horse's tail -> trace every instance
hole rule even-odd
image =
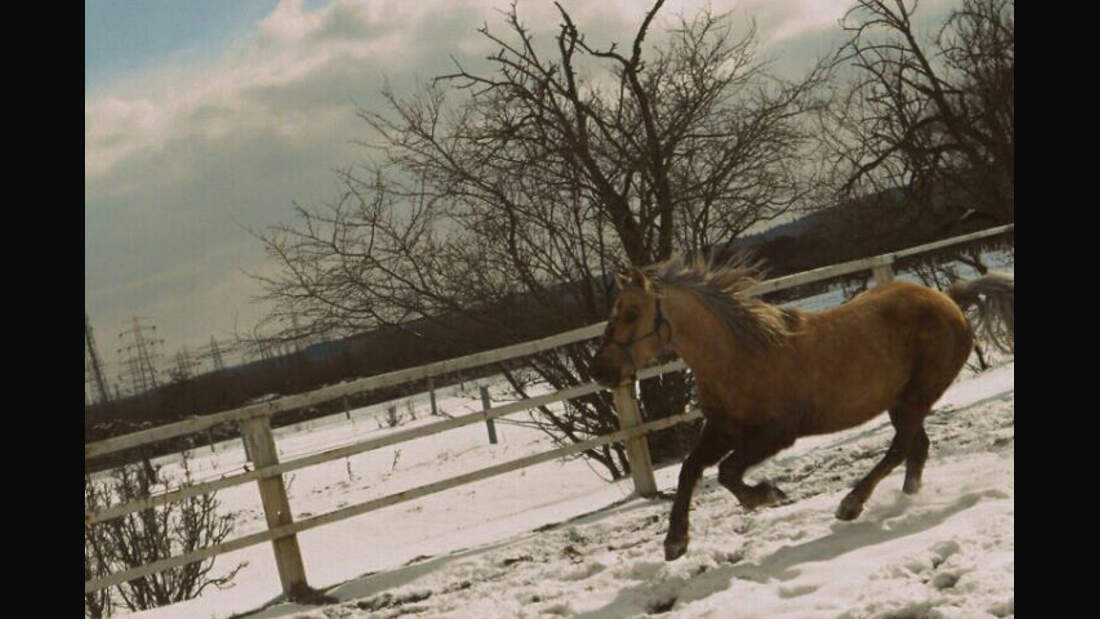
[[[968,316],[976,316],[973,321],[975,333],[980,337],[984,337],[1004,352],[1014,354],[1014,276],[1006,274],[989,273],[980,277],[969,280],[957,280],[950,285],[946,292]],[[976,312],[970,312],[971,308],[976,308]]]

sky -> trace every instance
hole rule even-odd
[[[85,0],[85,304],[110,381],[116,381],[119,334],[132,327],[132,316],[156,327],[165,363],[184,346],[191,350],[254,328],[266,309],[253,301],[262,289],[247,273],[272,272],[261,243],[247,232],[293,221],[292,204],[321,205],[337,196],[337,171],[364,161],[368,153],[354,142],[369,137],[356,109],[381,109],[379,92],[385,82],[401,93],[451,69],[451,55],[474,69],[491,49],[476,29],[484,24],[502,34],[507,0],[322,0],[156,1]],[[736,30],[743,28],[750,16],[757,20],[763,53],[778,57],[786,68],[809,63],[838,40],[838,21],[852,0],[712,0],[714,12],[732,11]],[[581,2],[562,1],[591,43],[628,42],[651,2],[639,0]],[[551,0],[519,0],[519,15],[537,35],[549,41],[559,21]],[[670,26],[677,13],[692,14],[705,4],[699,0],[669,0],[659,16],[657,26]]]

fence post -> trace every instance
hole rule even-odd
[[[290,600],[300,599],[313,591],[308,586],[296,534],[272,540],[280,580],[285,594]],[[268,416],[241,421],[241,426],[252,455],[252,460],[257,470],[278,463],[278,457]],[[270,529],[294,523],[282,476],[278,474],[257,480],[269,530]]]
[[[434,378],[429,377],[428,382],[428,387],[430,395],[431,411],[431,416],[438,416],[436,397],[434,386]]]
[[[488,387],[483,385],[480,388],[481,397],[483,405],[483,410],[489,410],[491,407],[491,402],[488,391]],[[491,444],[497,444],[497,439],[494,421],[493,419],[487,419],[486,422],[489,438]]]
[[[892,255],[878,256],[871,259],[872,271],[875,281],[875,286],[880,286],[894,279],[894,273],[891,266],[893,259]]]
[[[656,496],[657,490],[650,453],[645,435],[625,440],[628,459],[637,493],[643,497],[651,497]],[[620,385],[613,390],[614,401],[619,416],[620,428],[624,430],[642,424],[641,418],[634,395],[635,384],[632,379]]]

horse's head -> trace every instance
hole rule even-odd
[[[665,349],[671,340],[671,327],[662,312],[660,299],[645,274],[639,269],[635,268],[630,276],[616,275],[620,291],[611,312],[600,348],[596,354],[590,367],[590,373],[595,380],[606,387],[615,387],[623,382],[654,357]]]

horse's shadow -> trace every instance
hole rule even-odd
[[[901,493],[892,505],[869,506],[862,521],[853,523],[837,522],[832,525],[832,532],[823,537],[792,546],[784,546],[756,563],[721,566],[684,580],[675,594],[650,582],[644,582],[622,589],[613,601],[602,607],[576,616],[591,619],[607,619],[639,612],[639,599],[650,599],[647,605],[660,604],[670,607],[672,603],[684,603],[701,599],[730,588],[738,579],[767,584],[774,579],[784,582],[800,576],[799,565],[830,560],[856,550],[888,541],[903,538],[938,526],[955,514],[972,507],[984,498],[1005,498],[1004,493],[994,490],[966,494],[940,509],[899,520],[893,520],[904,515],[913,499]]]
[[[795,566],[807,563],[827,561],[859,549],[902,538],[936,527],[955,514],[972,507],[983,498],[1003,498],[1003,494],[996,490],[966,494],[940,509],[897,521],[911,504],[912,500],[909,496],[899,493],[893,504],[880,505],[868,510],[863,520],[854,523],[836,522],[831,526],[832,534],[794,546],[784,546],[758,563],[745,565],[731,566],[731,574],[738,578],[760,582],[767,582],[773,578],[783,581],[791,580],[801,573]]]

